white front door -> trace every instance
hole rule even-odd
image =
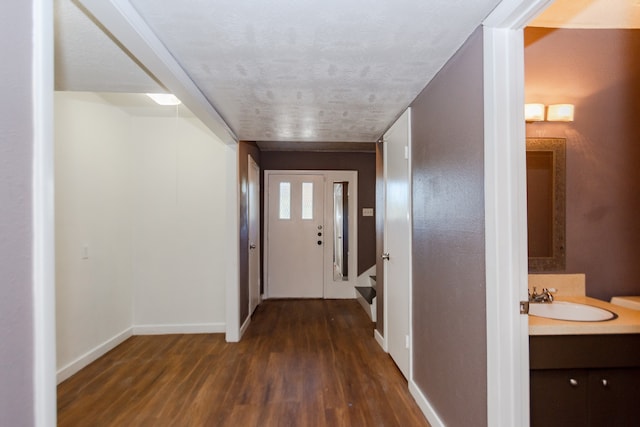
[[[269,298],[323,298],[323,259],[325,235],[324,224],[324,179],[323,175],[283,174],[281,175],[269,175],[268,181],[267,270],[267,293]]]
[[[405,377],[409,379],[409,339],[411,260],[410,256],[411,244],[409,151],[410,147],[410,110],[407,110],[395,123],[384,136],[385,217],[384,234],[384,252],[388,255],[384,269],[385,325],[385,337],[389,353]]]
[[[248,264],[249,270],[248,274],[249,286],[249,314],[251,315],[260,302],[260,198],[260,170],[258,166],[251,156],[248,156],[248,238],[249,242],[248,257]]]

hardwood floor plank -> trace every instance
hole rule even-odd
[[[354,426],[429,426],[408,391],[406,382],[389,356],[383,352],[373,338],[373,325],[355,300],[267,300],[259,306],[241,343],[226,343],[222,334],[134,336],[63,383],[58,386],[58,426],[62,426]]]

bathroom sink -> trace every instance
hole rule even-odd
[[[615,319],[618,315],[608,310],[593,306],[583,304],[559,301],[551,303],[531,303],[529,306],[529,314],[536,316],[559,320],[576,321],[603,321]]]

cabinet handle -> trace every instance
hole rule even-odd
[[[574,387],[578,386],[578,381],[576,379],[572,378],[568,380],[570,381],[569,382],[572,387]]]
[[[607,379],[602,379],[601,382],[603,387],[607,387],[608,386],[608,382]]]

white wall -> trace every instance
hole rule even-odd
[[[81,357],[101,346],[107,341],[131,328],[133,316],[133,302],[131,220],[131,117],[107,104],[94,94],[84,93],[55,93],[55,156],[56,276],[56,302],[57,368],[67,367]],[[82,254],[84,245],[88,246],[89,259],[83,259]]]
[[[63,380],[132,334],[184,332],[225,332],[225,294],[227,219],[225,204],[227,186],[237,186],[228,178],[228,148],[195,118],[159,117],[135,117],[110,104],[96,94],[58,92],[55,99],[56,153],[56,235],[57,353],[58,379]],[[88,246],[89,258],[83,260],[83,248]]]
[[[225,174],[225,146],[196,119],[146,118],[134,118],[133,138],[134,158],[134,270],[135,293],[134,304],[134,323],[138,331],[152,333],[158,330],[151,325],[174,325],[175,332],[224,332],[225,314],[225,238],[226,222],[225,197],[226,185],[237,185],[227,182]]]

